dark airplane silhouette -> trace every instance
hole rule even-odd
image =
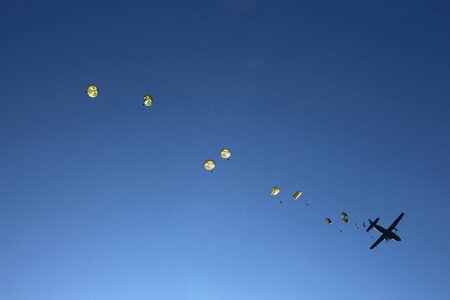
[[[404,215],[404,213],[401,213],[397,219],[392,223],[388,229],[386,229],[376,223],[379,221],[379,217],[373,221],[369,220],[370,224],[367,229],[367,232],[374,228],[379,232],[383,234],[378,238],[378,239],[370,248],[370,249],[374,249],[378,244],[384,240],[388,241],[392,239],[396,240],[397,241],[401,241],[401,238],[396,234],[397,230],[396,228],[395,228]]]

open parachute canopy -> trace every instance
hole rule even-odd
[[[89,85],[86,90],[87,95],[91,98],[96,98],[98,95],[99,91],[97,86],[92,84],[93,85]]]
[[[325,221],[327,224],[332,224],[332,222],[330,218],[326,218]]]
[[[152,105],[153,101],[153,99],[151,95],[146,94],[145,96],[144,94],[144,100],[143,105],[147,107],[150,107]]]
[[[231,153],[230,149],[226,148],[222,149],[220,153],[221,157],[221,158],[225,159],[229,159],[227,158],[231,157]]]
[[[302,194],[302,191],[298,191],[293,194],[293,199],[296,200],[300,198]]]
[[[274,196],[278,195],[280,192],[281,191],[280,188],[276,187],[273,187],[271,191],[271,195]]]
[[[212,171],[215,167],[215,162],[212,160],[207,160],[206,162],[205,160],[204,167],[205,169],[209,171]]]

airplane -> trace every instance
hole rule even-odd
[[[378,244],[384,240],[388,241],[392,239],[397,241],[401,241],[401,238],[396,234],[397,230],[396,227],[397,225],[404,215],[404,213],[401,213],[397,219],[390,225],[388,229],[386,229],[376,223],[380,220],[377,218],[373,221],[369,220],[370,224],[367,229],[367,232],[374,228],[379,232],[383,234],[375,241],[375,242],[370,248],[371,250],[375,248]]]

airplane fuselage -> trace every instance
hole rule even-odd
[[[388,232],[386,229],[379,225],[375,224],[374,227],[377,231],[384,235],[385,235],[385,240],[388,240],[393,239],[397,241],[401,241],[401,238],[393,232]]]

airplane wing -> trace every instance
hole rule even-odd
[[[404,213],[401,213],[397,219],[393,222],[387,230],[389,232],[391,232],[397,225],[404,215]]]
[[[385,235],[383,234],[377,239],[379,240],[376,240],[374,244],[370,247],[371,250],[375,248],[378,244],[384,240]]]

